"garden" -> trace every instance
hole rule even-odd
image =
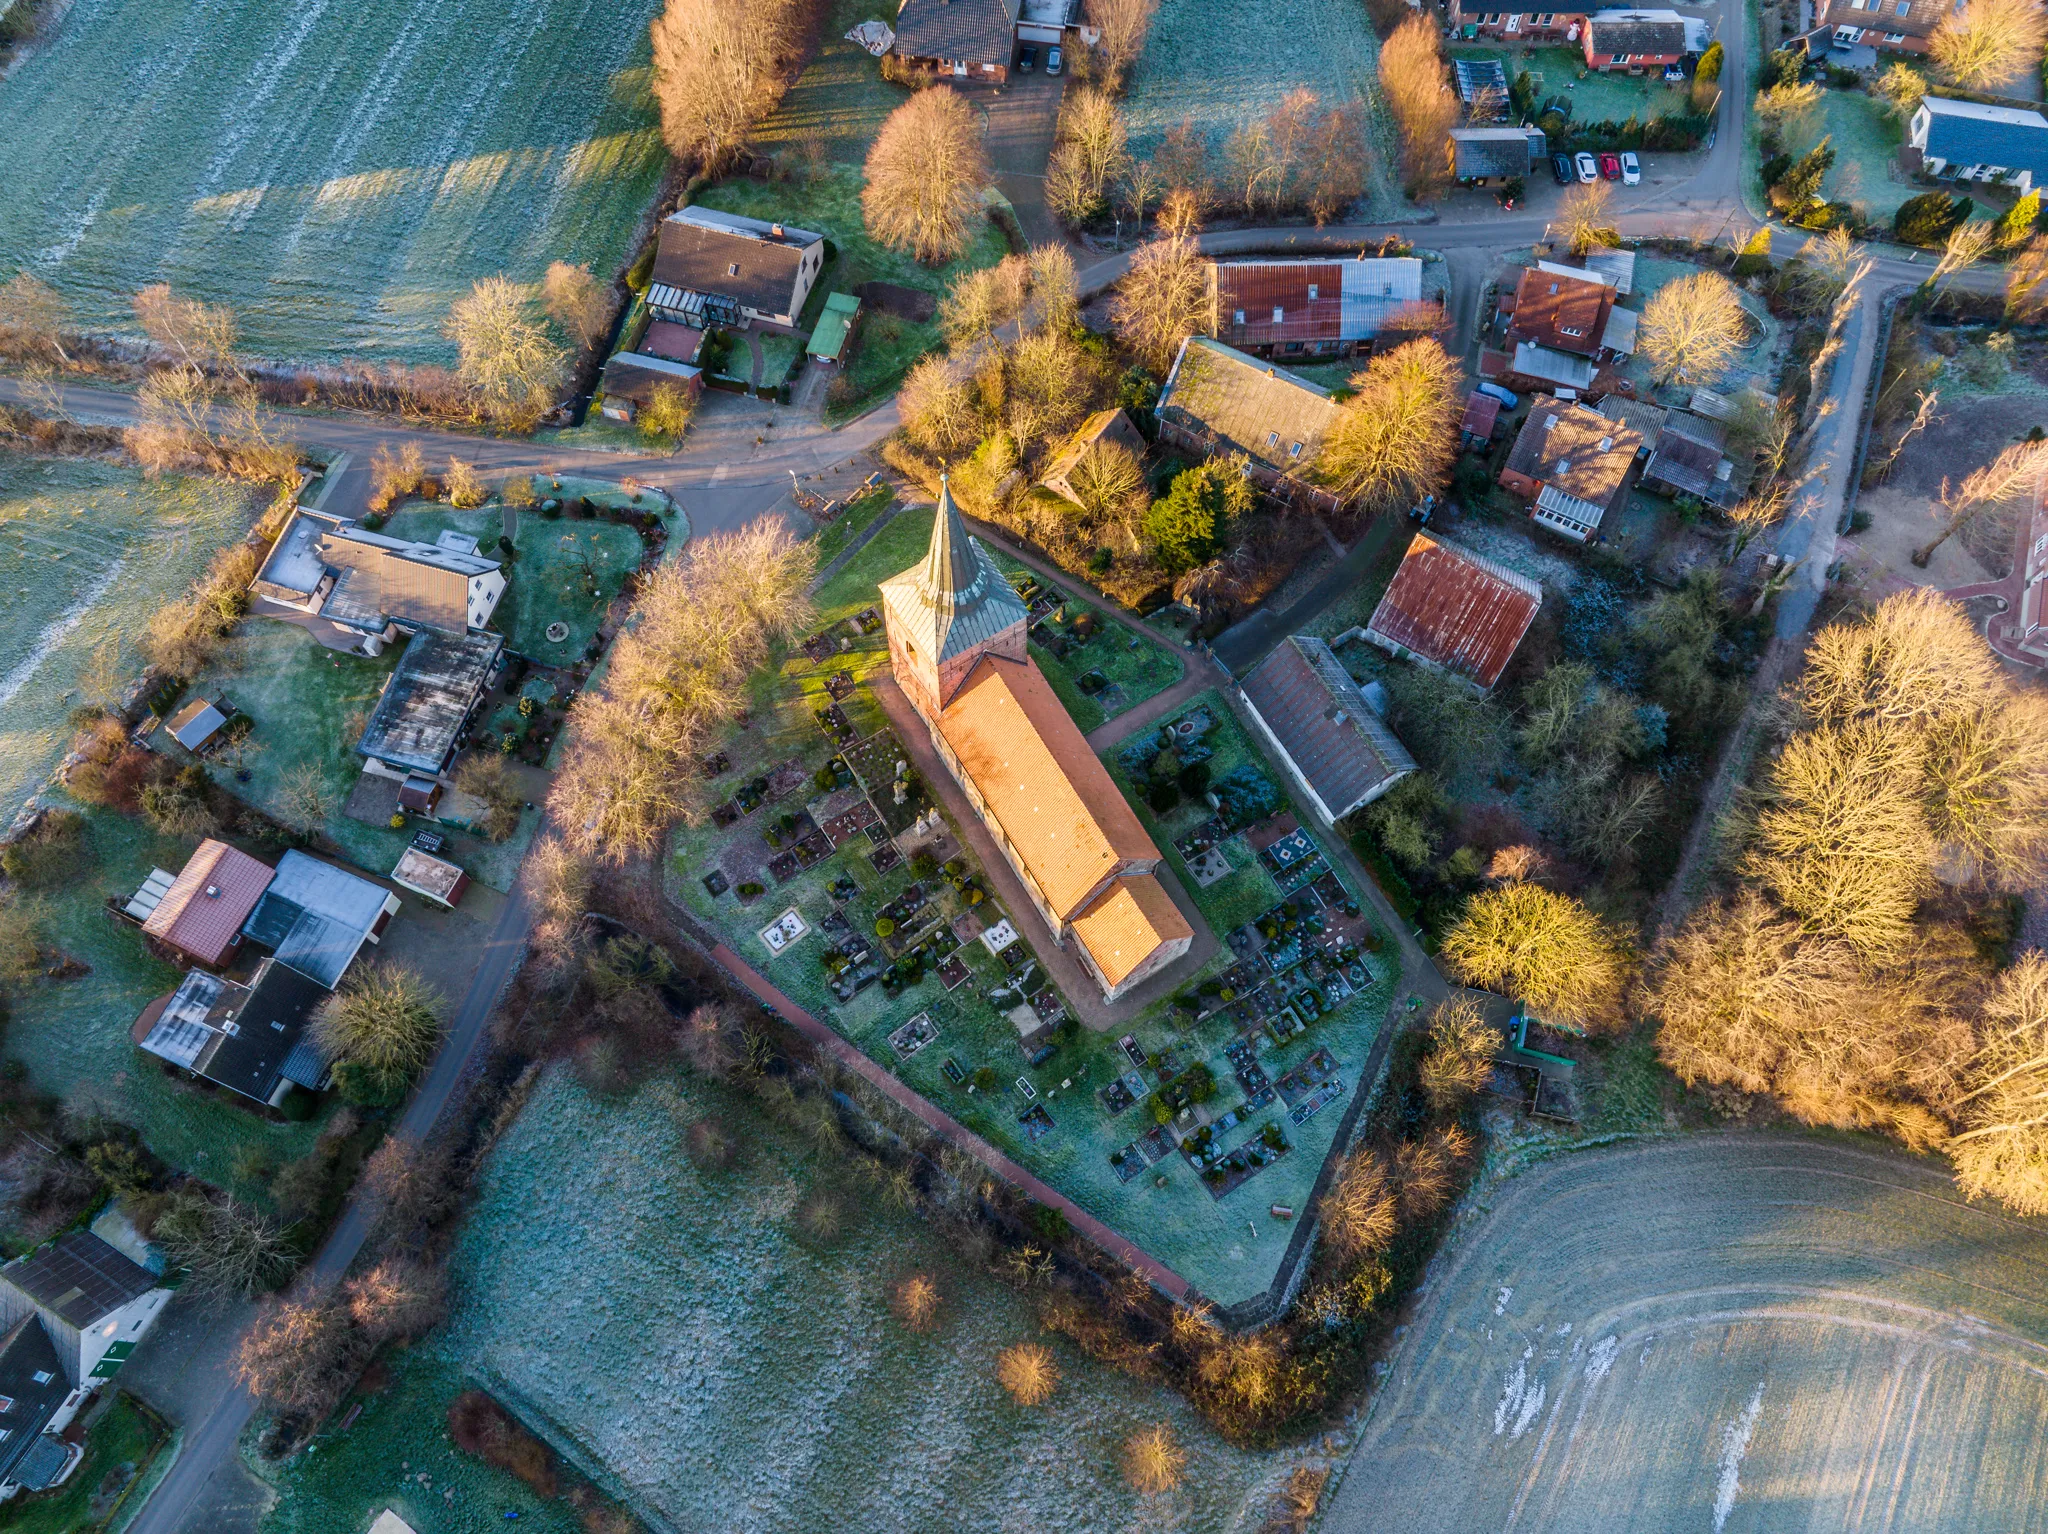
[[[621,267],[667,161],[648,87],[650,7],[641,0],[544,0],[509,10],[492,0],[412,0],[360,6],[221,8],[186,0],[79,0],[63,10],[52,45],[33,50],[12,73],[0,102],[0,141],[40,148],[15,160],[0,217],[0,269],[32,268],[69,300],[80,328],[132,333],[132,295],[150,282],[236,309],[248,355],[282,359],[453,362],[454,346],[440,330],[451,303],[484,275],[536,283],[551,260],[585,262],[603,278]]]
[[[113,1390],[85,1419],[84,1458],[63,1486],[45,1495],[23,1495],[0,1511],[0,1527],[8,1534],[100,1534],[125,1513],[131,1516],[158,1476],[151,1475],[169,1435],[166,1423],[125,1391]]]

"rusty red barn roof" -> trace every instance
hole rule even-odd
[[[1417,534],[1365,630],[1367,639],[1383,648],[1465,676],[1490,690],[1500,677],[1540,606],[1542,589],[1536,582],[1484,557],[1425,534]]]

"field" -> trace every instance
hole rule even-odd
[[[1185,119],[1196,124],[1218,152],[1233,127],[1268,114],[1289,91],[1306,86],[1328,106],[1365,98],[1371,115],[1372,162],[1368,196],[1359,204],[1361,220],[1402,218],[1394,141],[1375,88],[1379,45],[1364,11],[1350,0],[1301,0],[1287,6],[1246,6],[1231,13],[1227,41],[1218,36],[1215,9],[1205,0],[1162,0],[1132,78],[1125,106],[1134,150],[1153,149],[1168,130]]]
[[[449,361],[453,349],[439,331],[449,305],[475,278],[498,273],[532,283],[554,258],[585,262],[605,277],[621,266],[665,160],[647,88],[649,0],[540,0],[510,8],[491,0],[402,0],[367,6],[316,0],[287,8],[259,0],[74,0],[53,35],[0,89],[0,141],[15,146],[0,212],[0,268],[23,266],[59,289],[82,328],[131,332],[130,295],[153,281],[237,309],[248,352],[274,358]]]
[[[1033,1295],[1014,1291],[961,1261],[945,1233],[837,1180],[841,1160],[699,1078],[659,1077],[629,1098],[594,1101],[562,1070],[548,1075],[497,1149],[457,1252],[454,1320],[401,1362],[402,1379],[345,1434],[333,1434],[279,1472],[284,1499],[265,1525],[268,1534],[356,1529],[389,1504],[424,1534],[479,1530],[514,1509],[534,1518],[532,1498],[452,1453],[441,1435],[444,1404],[468,1375],[502,1394],[657,1528],[713,1528],[745,1534],[962,1529],[1255,1531],[1294,1461],[1234,1450],[1208,1435],[1177,1396],[1099,1367],[1050,1337],[1064,1379],[1050,1404],[1030,1411],[1012,1406],[991,1375],[997,1350],[1038,1336]],[[1192,1455],[1185,1484],[1151,1503],[1131,1495],[1116,1470],[1117,1445],[1138,1426],[1165,1421]],[[733,1128],[745,1150],[732,1171],[701,1173],[680,1152],[680,1125],[709,1115]],[[887,1316],[889,1285],[914,1270],[934,1276],[944,1296],[938,1325],[919,1337]],[[854,1211],[837,1241],[821,1244],[797,1234],[791,1212],[817,1185],[845,1186]]]
[[[816,55],[773,112],[754,129],[753,141],[779,154],[787,153],[808,135],[822,138],[829,158],[842,164],[860,164],[886,116],[910,97],[908,89],[882,80],[878,61],[844,35],[865,20],[874,19],[893,24],[898,7],[875,0],[834,0],[828,22],[821,28],[821,44]]]
[[[2048,1404],[2043,1365],[2048,1299],[2040,1257],[2047,1225],[1958,1200],[1939,1165],[1831,1137],[1726,1136],[1557,1156],[1499,1187],[1444,1256],[1361,1431],[1358,1450],[1322,1527],[1345,1534],[1472,1528],[1677,1529],[1885,1528],[1933,1531],[2048,1528],[2048,1468],[2035,1427]]]
[[[177,478],[152,481],[129,469],[93,461],[38,458],[0,451],[0,679],[0,827],[5,825],[54,768],[70,742],[69,713],[80,704],[79,675],[95,648],[119,635],[129,675],[142,669],[133,645],[151,612],[201,573],[215,550],[246,533],[257,509],[249,491],[221,480]]]

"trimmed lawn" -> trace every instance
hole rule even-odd
[[[117,1391],[88,1430],[85,1458],[64,1485],[46,1496],[23,1496],[0,1508],[0,1529],[10,1534],[93,1534],[108,1527],[112,1513],[128,1511],[136,1493],[130,1491],[115,1507],[95,1506],[102,1481],[114,1478],[109,1488],[129,1487],[146,1475],[167,1439],[163,1423],[123,1391]]]
[[[833,0],[830,17],[820,29],[821,46],[801,76],[783,97],[774,112],[752,129],[751,141],[784,156],[809,137],[821,139],[830,160],[844,164],[860,165],[886,117],[913,94],[909,89],[881,79],[879,61],[845,36],[865,20],[879,20],[894,28],[898,7],[875,0]]]
[[[1562,95],[1572,103],[1571,124],[1575,127],[1599,121],[1625,122],[1632,115],[1646,122],[1661,116],[1683,115],[1690,110],[1688,84],[1667,85],[1657,76],[1631,77],[1625,73],[1609,74],[1587,70],[1583,54],[1573,48],[1555,47],[1532,50],[1525,59],[1519,53],[1510,60],[1509,79],[1521,68],[1542,77],[1536,99],[1538,109],[1549,96]]]
[[[881,516],[894,512],[897,503],[892,488],[884,486],[854,499],[833,522],[819,530],[812,539],[821,569],[847,547]]]
[[[763,356],[763,363],[760,389],[772,390],[789,379],[801,356],[808,338],[764,333],[758,336]],[[810,306],[807,299],[807,313]]]
[[[1871,218],[1888,222],[1900,204],[1923,189],[1895,176],[1894,161],[1905,134],[1900,123],[1886,113],[1878,99],[1860,91],[1828,89],[1823,94],[1820,112],[1812,114],[1804,132],[1793,136],[1800,154],[1810,150],[1824,135],[1830,137],[1837,157],[1826,183],[1825,196],[1865,205]]]

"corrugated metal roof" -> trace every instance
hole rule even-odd
[[[1639,434],[1643,440],[1643,450],[1654,450],[1661,435],[1668,412],[1665,407],[1631,399],[1619,394],[1609,394],[1595,409],[1609,419],[1620,423]]]
[[[1421,301],[1422,262],[1416,258],[1213,262],[1208,269],[1214,336],[1233,344],[1261,346],[1294,342],[1358,341],[1376,336],[1396,309]]]
[[[1332,819],[1341,818],[1416,766],[1414,760],[1372,708],[1323,640],[1297,634],[1281,644],[1244,678],[1240,691],[1303,779],[1308,783]]]
[[[1609,311],[1601,339],[1603,348],[1619,355],[1634,355],[1639,316],[1633,311],[1618,306]]]
[[[213,1012],[232,1009],[246,988],[199,970],[189,971],[139,1044],[143,1050],[185,1068],[192,1069],[213,1039],[217,1030],[209,1020]]]
[[[1461,431],[1482,439],[1488,438],[1497,422],[1501,406],[1499,401],[1491,396],[1474,391],[1468,395],[1461,424]]]
[[[295,850],[285,852],[271,886],[245,926],[247,936],[273,949],[279,961],[333,989],[382,914],[388,893],[380,885]]]
[[[1509,369],[1514,374],[1556,386],[1584,390],[1592,384],[1597,371],[1592,361],[1528,342],[1517,343]]]
[[[1184,342],[1157,408],[1159,414],[1196,430],[1214,434],[1226,448],[1241,451],[1279,471],[1298,474],[1312,465],[1339,411],[1328,392],[1281,369],[1206,337],[1191,337]]]
[[[1488,690],[1495,686],[1541,606],[1541,588],[1536,582],[1489,559],[1431,535],[1417,534],[1365,629],[1369,641],[1467,677]]]
[[[173,738],[188,751],[198,751],[227,721],[227,715],[212,701],[200,699],[188,703],[168,720],[166,726]]]
[[[1618,295],[1627,296],[1631,294],[1636,260],[1636,251],[1596,247],[1583,258],[1587,269],[1605,279]]]

